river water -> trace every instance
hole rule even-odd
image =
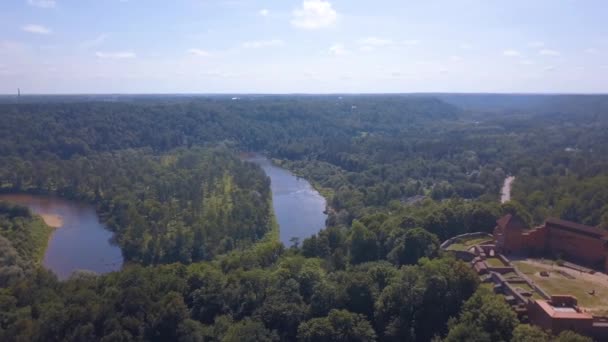
[[[61,279],[67,279],[75,270],[86,270],[101,274],[120,270],[123,263],[123,257],[119,247],[111,243],[112,233],[101,223],[93,206],[73,201],[69,201],[55,197],[18,194],[19,195],[0,195],[0,200],[27,206],[35,213],[42,216],[48,224],[56,227],[50,238],[43,262],[43,266],[52,271]]]
[[[292,245],[291,238],[297,238],[300,242],[304,239],[309,237],[325,227],[325,222],[328,216],[324,213],[326,208],[326,200],[313,188],[309,182],[296,176],[289,171],[272,164],[270,160],[260,155],[256,155],[245,159],[259,165],[271,180],[271,189],[273,197],[273,204],[275,213],[280,229],[280,240],[288,247]]]
[[[56,197],[21,194],[0,195],[0,200],[27,206],[36,214],[42,216],[47,224],[56,228],[50,238],[43,262],[43,266],[52,271],[61,279],[67,279],[76,270],[86,270],[101,274],[121,270],[123,263],[123,257],[120,248],[111,242],[112,234],[100,221],[93,206]],[[274,165],[264,156],[255,156],[246,159],[260,165],[270,179],[274,210],[280,229],[280,240],[287,246],[291,246],[291,240],[296,237],[301,241],[324,228],[327,216],[324,212],[326,208],[326,200],[307,181],[294,175],[290,172]]]

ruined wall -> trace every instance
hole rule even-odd
[[[547,252],[556,256],[560,255],[564,258],[582,262],[591,266],[605,266],[606,248],[603,240],[582,234],[555,228],[548,227],[548,231],[546,244],[547,248]]]

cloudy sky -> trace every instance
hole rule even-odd
[[[282,93],[372,92],[608,92],[608,1],[563,0],[505,1],[481,0],[373,0],[56,0],[0,0],[0,93],[14,93],[19,86],[25,93]]]

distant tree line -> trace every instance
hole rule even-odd
[[[45,224],[23,208],[0,203],[0,340],[69,341],[282,341],[472,341],[587,341],[570,331],[557,337],[518,322],[509,305],[485,289],[469,266],[441,253],[440,241],[461,233],[492,230],[496,219],[506,213],[517,213],[532,224],[550,214],[589,224],[605,224],[605,185],[608,121],[601,113],[606,98],[562,100],[545,105],[538,102],[524,110],[491,112],[462,110],[432,97],[376,96],[246,97],[238,102],[223,98],[131,98],[117,102],[71,99],[0,105],[0,187],[1,191],[52,194],[93,203],[111,230],[129,263],[122,271],[100,276],[77,274],[64,283],[38,266]],[[237,151],[261,151],[308,180],[328,198],[330,216],[327,228],[289,248],[277,241],[268,179],[259,167],[238,159]],[[514,200],[502,206],[497,201],[504,177],[515,174]],[[484,100],[470,100],[483,108]]]

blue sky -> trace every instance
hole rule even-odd
[[[0,5],[0,93],[14,93],[19,86],[25,93],[269,93],[388,92],[608,92],[608,1],[559,0],[509,1],[480,0],[438,1],[374,0],[274,0],[1,0]]]

